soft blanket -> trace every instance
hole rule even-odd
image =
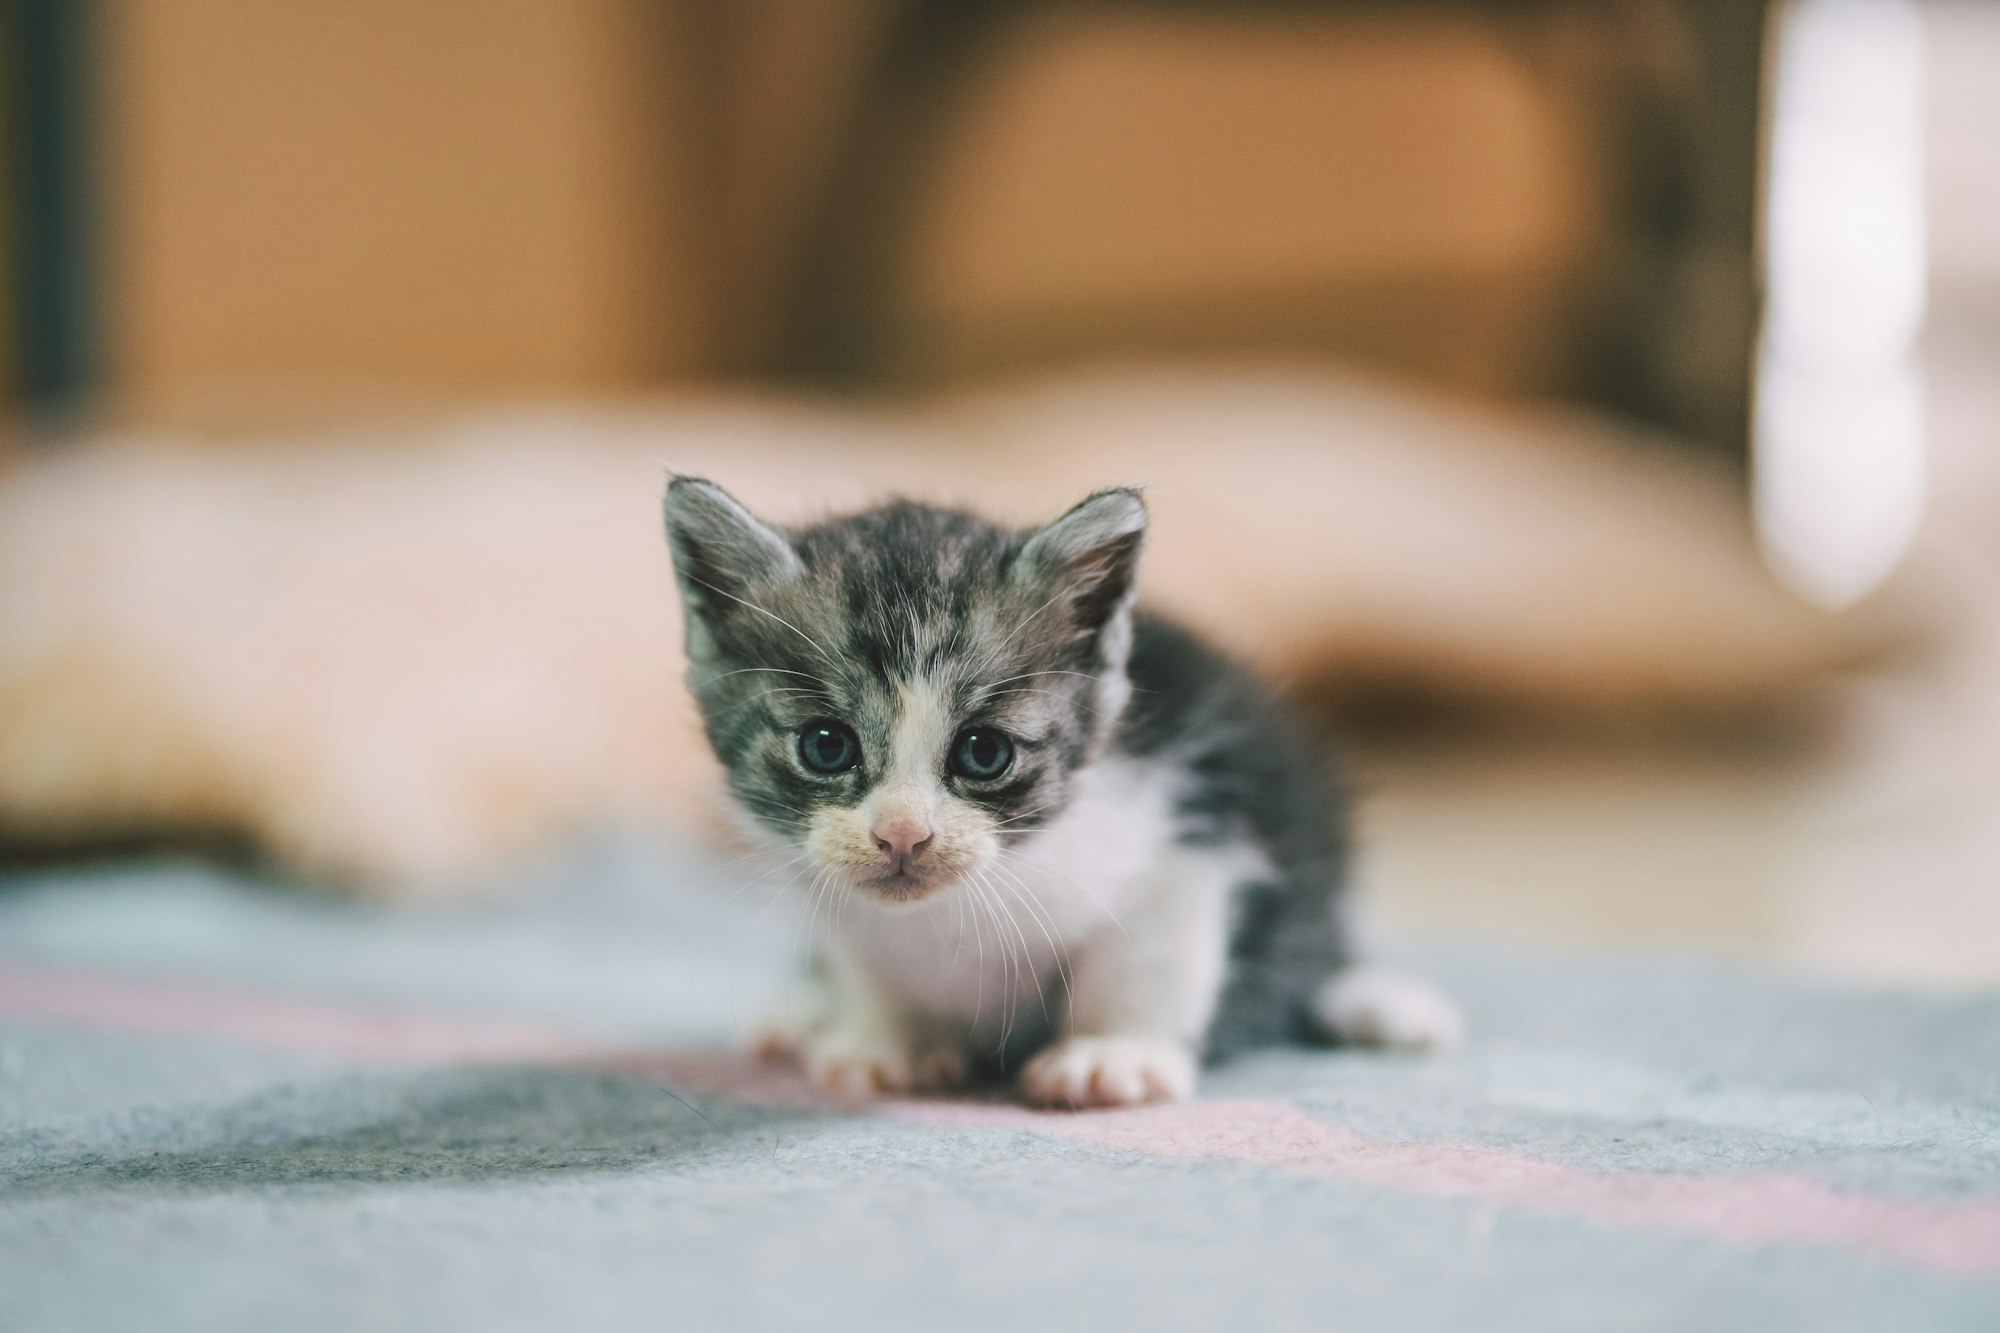
[[[278,889],[198,866],[162,862],[0,879],[0,1329],[824,1328],[2000,1329],[2000,995],[1855,992],[1713,962],[1542,956],[1491,945],[1439,944],[1397,951],[1455,989],[1475,1027],[1464,1051],[1431,1060],[1305,1049],[1266,1053],[1212,1073],[1195,1103],[1111,1114],[1035,1114],[1001,1096],[856,1104],[816,1098],[787,1072],[749,1065],[730,1046],[796,946],[794,921],[721,866],[657,849],[603,844],[468,907],[387,907]]]

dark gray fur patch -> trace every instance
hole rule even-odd
[[[996,725],[1016,738],[1016,765],[998,782],[977,785],[940,773],[956,794],[992,812],[1018,840],[1060,813],[1070,798],[1076,773],[1102,745],[1133,758],[1183,766],[1189,776],[1175,836],[1191,845],[1252,842],[1274,869],[1268,880],[1238,886],[1228,981],[1207,1042],[1209,1057],[1314,1034],[1304,1021],[1309,997],[1346,957],[1334,910],[1347,860],[1343,804],[1302,727],[1256,679],[1184,630],[1142,611],[1134,614],[1131,702],[1108,737],[1094,712],[1102,630],[1129,590],[1139,553],[1138,533],[1044,568],[1022,556],[1035,533],[1003,529],[960,511],[900,501],[795,531],[757,524],[750,541],[731,524],[755,521],[709,483],[677,477],[669,498],[669,533],[690,621],[691,682],[709,739],[745,809],[787,837],[820,805],[857,803],[879,776],[868,756],[887,754],[898,682],[925,675],[948,683],[961,726]],[[859,768],[834,778],[804,774],[792,755],[799,727],[824,717],[853,726],[865,756]]]

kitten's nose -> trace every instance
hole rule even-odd
[[[876,847],[900,867],[919,856],[934,840],[934,833],[925,822],[907,817],[888,820],[876,824],[871,831]]]

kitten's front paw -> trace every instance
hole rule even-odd
[[[857,1025],[838,1025],[811,1038],[805,1052],[805,1066],[813,1082],[826,1091],[850,1097],[946,1090],[959,1086],[965,1077],[964,1054],[954,1046],[935,1042],[911,1042],[895,1034]]]
[[[1184,1099],[1192,1095],[1197,1077],[1194,1054],[1181,1042],[1156,1036],[1075,1036],[1059,1042],[1037,1055],[1021,1073],[1021,1091],[1037,1105],[1072,1108],[1128,1106]]]
[[[778,1004],[760,1016],[747,1032],[747,1044],[757,1059],[775,1062],[803,1062],[814,1038],[828,1023],[828,1002],[816,989],[801,985],[786,994]]]

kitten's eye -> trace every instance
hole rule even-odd
[[[806,725],[798,734],[798,751],[801,761],[809,770],[824,774],[833,774],[848,770],[860,764],[861,752],[859,742],[851,728],[835,720],[819,720]]]
[[[952,771],[963,777],[983,781],[995,779],[1007,771],[1012,761],[1014,749],[1011,739],[1003,732],[988,728],[971,728],[960,733],[954,743],[951,759]]]

